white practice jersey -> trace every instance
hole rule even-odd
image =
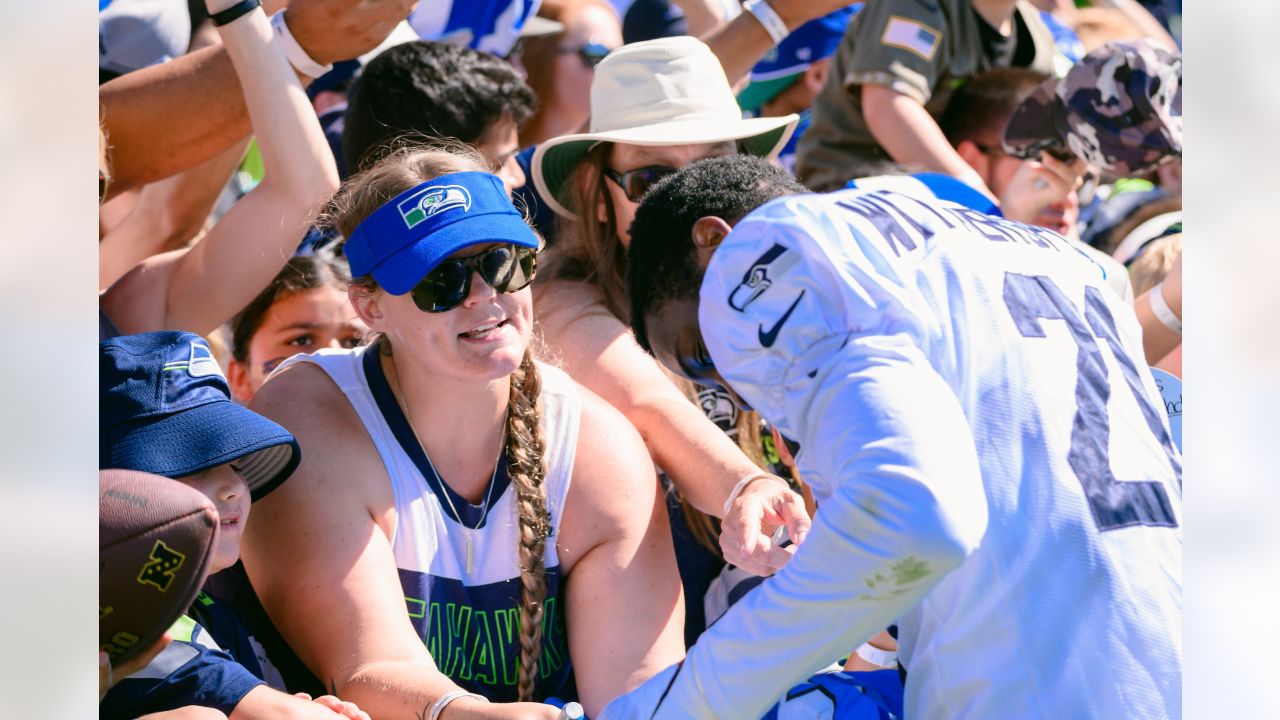
[[[1102,267],[1052,232],[984,215],[949,203],[929,203],[886,191],[848,190],[829,194],[789,196],[764,205],[742,220],[713,255],[701,288],[699,325],[715,366],[742,398],[799,445],[798,468],[820,503],[812,531],[784,570],[744,597],[699,640],[681,667],[669,669],[609,708],[608,718],[650,714],[663,694],[656,717],[759,717],[787,688],[897,621],[901,659],[907,670],[906,713],[908,718],[1176,718],[1181,716],[1181,468],[1156,386],[1145,364],[1137,318],[1108,287]]]

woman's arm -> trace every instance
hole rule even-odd
[[[274,38],[265,14],[257,10],[218,29],[237,72],[264,163],[264,178],[255,189],[238,201],[202,241],[188,250],[161,255],[128,274],[107,292],[103,302],[108,315],[124,333],[166,329],[182,329],[205,335],[229,319],[265,287],[293,253],[316,209],[337,189],[338,181],[334,160],[306,95]],[[211,14],[234,4],[229,0],[207,0]]]
[[[572,480],[557,543],[566,565],[572,562],[567,581],[566,620],[577,689],[587,716],[595,716],[610,699],[631,689],[683,656],[683,600],[667,516],[650,460],[639,435],[619,412],[592,394],[586,392]]]
[[[557,281],[542,288],[535,304],[544,338],[557,354],[567,373],[622,412],[640,434],[653,459],[697,510],[718,517],[725,516],[723,506],[736,482],[760,469],[670,381],[659,365],[636,344],[630,330],[605,309],[585,285]],[[773,546],[759,528],[762,517],[781,518],[795,536],[803,536],[810,523],[801,498],[780,480],[752,482],[739,497],[726,520],[721,544],[728,560],[760,575],[774,571],[789,559],[787,551]]]
[[[243,156],[247,144],[244,140],[197,166],[172,177],[144,186],[125,218],[105,235],[99,243],[99,288],[107,288],[140,262],[151,256],[185,247],[203,228],[223,188]]]
[[[288,368],[267,382],[255,396],[250,408],[279,422],[295,434],[303,451],[301,465],[290,479],[254,506],[241,551],[247,572],[267,612],[292,649],[337,697],[354,702],[375,718],[425,718],[438,697],[457,688],[438,668],[410,622],[388,536],[395,524],[390,484],[375,448],[351,407],[321,369],[305,364]],[[466,697],[449,704],[441,718],[555,717],[554,708],[524,704],[488,705]]]

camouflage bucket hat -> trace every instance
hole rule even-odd
[[[1121,178],[1141,174],[1168,160],[1182,156],[1181,77],[1181,56],[1144,41],[1111,42],[1086,55],[1060,80],[1049,80],[1039,86],[1016,107],[1005,128],[1004,145],[1008,154],[1034,160],[1042,150],[1064,146],[1075,155],[1102,171],[1107,178]]]

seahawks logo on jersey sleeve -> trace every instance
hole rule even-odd
[[[781,276],[799,261],[799,257],[794,253],[787,255],[788,248],[780,244],[775,244],[759,257],[744,274],[742,280],[732,291],[728,300],[729,306],[739,312],[745,312],[746,307],[764,293],[773,283],[775,277]],[[774,277],[770,277],[770,265],[772,269]]]

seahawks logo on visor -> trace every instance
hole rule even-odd
[[[472,200],[469,192],[465,187],[458,185],[446,185],[425,188],[400,202],[397,207],[407,227],[411,229],[427,219],[442,212],[459,207],[465,212],[469,210]]]

